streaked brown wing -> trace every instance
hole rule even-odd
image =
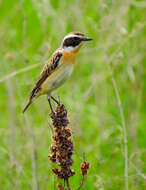
[[[62,53],[60,52],[58,52],[54,54],[53,55],[48,61],[45,65],[38,79],[35,84],[35,86],[32,91],[30,95],[30,99],[33,99],[40,90],[41,88],[41,86],[46,79],[47,79],[49,75],[51,75],[59,65],[60,59],[61,61]]]

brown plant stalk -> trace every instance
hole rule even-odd
[[[52,170],[55,175],[60,179],[64,180],[65,183],[67,187],[67,190],[71,190],[70,184],[69,182],[69,178],[75,174],[74,170],[71,169],[72,163],[73,165],[73,161],[72,157],[74,148],[73,141],[71,138],[71,132],[69,128],[67,128],[69,121],[67,117],[67,112],[65,106],[62,104],[58,104],[58,105],[54,113],[53,110],[50,114],[50,116],[52,120],[52,124],[54,128],[54,132],[52,137],[53,143],[54,144],[50,146],[51,155],[49,155],[50,160],[60,166],[60,169],[54,168]],[[89,163],[85,162],[83,162],[81,166],[81,168],[83,179],[78,189],[80,189],[83,185],[85,177],[89,168]],[[61,190],[65,190],[65,186],[64,188],[61,184],[57,184],[58,189]]]

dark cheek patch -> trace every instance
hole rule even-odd
[[[69,38],[64,41],[63,46],[69,47],[70,46],[74,47],[78,46],[81,42],[81,39],[76,37],[71,37],[73,38]]]

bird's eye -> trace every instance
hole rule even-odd
[[[74,37],[74,40],[80,40],[80,38],[76,37]]]

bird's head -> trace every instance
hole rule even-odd
[[[61,49],[62,47],[64,51],[69,52],[77,52],[79,50],[83,43],[89,41],[93,39],[88,37],[87,37],[83,34],[79,32],[74,32],[70,33],[64,37],[63,42],[62,40]]]

